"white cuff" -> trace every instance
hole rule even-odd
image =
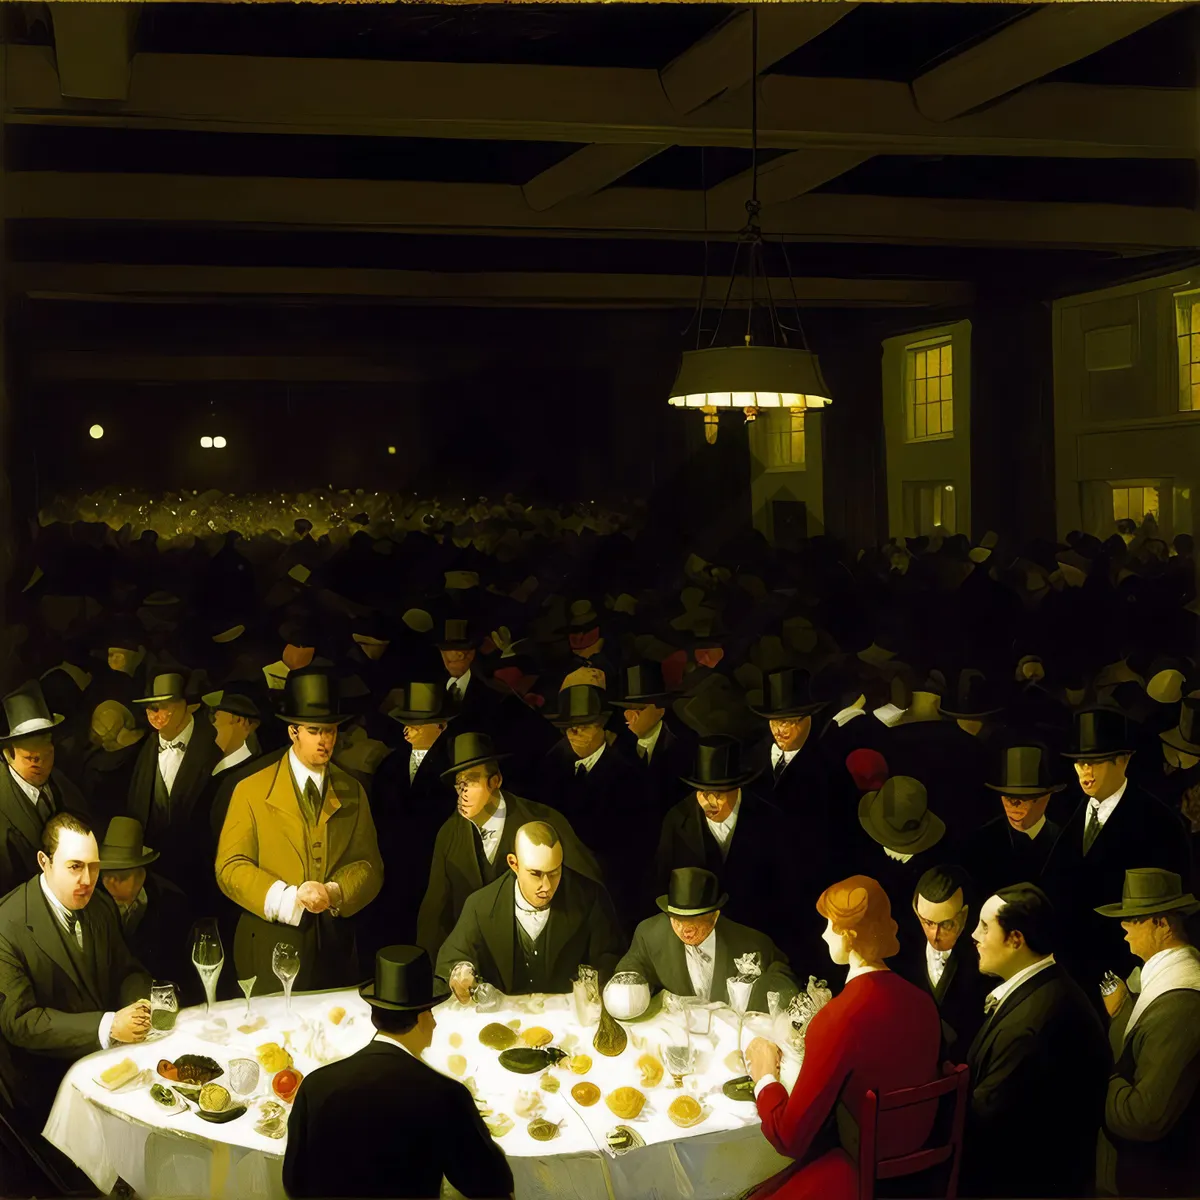
[[[298,886],[289,886],[282,880],[276,880],[268,890],[264,904],[264,919],[294,926],[299,925],[304,909],[297,904]]]
[[[766,1074],[754,1085],[754,1094],[756,1101],[763,1090],[768,1086],[780,1082],[773,1074]]]
[[[114,1044],[111,1035],[112,1026],[115,1020],[116,1012],[108,1012],[103,1015],[99,1026],[98,1035],[99,1044],[102,1049],[108,1049]]]
[[[287,886],[283,880],[276,880],[269,888],[264,901],[264,918],[268,921],[275,921]]]

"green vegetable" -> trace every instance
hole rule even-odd
[[[754,1086],[749,1076],[743,1076],[727,1081],[723,1086],[722,1090],[724,1095],[732,1100],[754,1102]]]
[[[171,1089],[162,1085],[156,1084],[151,1087],[150,1092],[152,1097],[156,1102],[164,1107],[173,1109],[177,1107],[179,1102]]]
[[[544,1047],[538,1048],[518,1047],[503,1051],[499,1057],[500,1065],[515,1073],[532,1074],[544,1071],[567,1056],[564,1051],[554,1047]]]

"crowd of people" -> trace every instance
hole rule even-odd
[[[1101,539],[1073,532],[1061,544],[935,534],[855,553],[827,538],[779,553],[754,534],[684,553],[647,518],[563,510],[552,523],[509,498],[453,517],[362,512],[336,526],[176,535],[169,545],[127,523],[47,523],[8,603],[10,649],[0,793],[0,1099],[16,1148],[46,1158],[37,1136],[68,1062],[102,1047],[146,1036],[148,977],[176,980],[188,1001],[201,999],[188,948],[193,921],[214,916],[234,965],[220,986],[257,974],[259,992],[272,987],[271,950],[282,940],[299,951],[297,990],[362,985],[381,1036],[419,1055],[432,1031],[428,1008],[451,993],[467,1004],[483,982],[507,994],[568,991],[577,967],[639,972],[653,988],[722,1002],[733,960],[754,953],[763,969],[752,1008],[828,977],[839,994],[810,1024],[803,1067],[791,1095],[778,1084],[779,1048],[759,1039],[746,1052],[766,1138],[799,1165],[760,1194],[791,1197],[856,1195],[856,1153],[844,1127],[867,1093],[930,1083],[950,1061],[971,1070],[959,1189],[969,1196],[1200,1195],[1200,955],[1194,947],[1194,842],[1200,830],[1200,683],[1195,569],[1188,537],[1166,545],[1149,521]],[[333,1127],[369,1141],[368,1110],[306,1081],[294,1113],[284,1180],[293,1195],[330,1194],[304,1147]],[[436,1166],[469,1195],[508,1194],[512,1179],[483,1126],[439,1085],[467,1130]],[[880,1121],[880,1153],[907,1154],[931,1136],[932,1113]],[[359,1175],[356,1194],[425,1195],[416,1167],[410,1194]],[[386,1067],[371,1060],[357,1080],[378,1090]]]

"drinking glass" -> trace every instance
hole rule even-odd
[[[195,923],[192,932],[192,952],[191,956],[205,990],[206,998],[206,1016],[210,1016],[215,999],[216,983],[224,963],[224,952],[215,918],[207,918]]]
[[[245,1099],[254,1094],[258,1085],[261,1073],[260,1065],[255,1059],[247,1058],[238,1058],[230,1060],[228,1074],[230,1090],[241,1099]]]
[[[291,991],[300,966],[298,948],[287,943],[279,942],[274,946],[272,958],[272,968],[284,988],[285,1000],[285,1014],[289,1021],[292,1015],[290,1003]]]
[[[682,1043],[666,1045],[663,1049],[664,1066],[673,1077],[674,1087],[683,1088],[683,1077],[695,1071],[695,1050],[687,1039]]]
[[[154,981],[151,988],[150,1000],[151,1004],[151,1029],[156,1033],[164,1035],[174,1029],[178,1013],[178,998],[175,986],[172,982]]]
[[[245,996],[247,1006],[244,1020],[248,1023],[251,1017],[251,999],[252,991],[257,979],[257,975],[244,979],[238,980],[239,985]]]
[[[730,1008],[738,1015],[737,1044],[738,1055],[744,1060],[742,1045],[745,1018],[747,1013],[754,984],[754,980],[747,980],[737,976],[727,978],[727,992]]]
[[[582,965],[578,968],[577,978],[572,981],[572,988],[574,1008],[577,1023],[585,1028],[598,1024],[601,1015],[600,994],[598,972],[590,966]]]

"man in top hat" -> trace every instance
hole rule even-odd
[[[77,787],[55,767],[55,748],[52,731],[64,721],[63,715],[49,713],[40,685],[33,680],[2,700],[8,729],[0,740],[5,764],[0,769],[0,896],[38,874],[38,856],[46,823],[59,811],[69,811],[87,817],[89,809]]]
[[[727,979],[740,973],[736,961],[748,954],[755,954],[761,972],[752,990],[749,1010],[767,1011],[767,992],[779,992],[781,1005],[786,1006],[799,989],[786,957],[766,934],[722,917],[722,910],[729,898],[712,872],[687,866],[671,872],[666,894],[656,898],[660,913],[638,924],[629,949],[616,967],[616,973],[635,971],[648,981],[652,994],[664,988],[675,995],[695,997],[706,1002],[729,1003]]]
[[[984,824],[965,842],[962,859],[980,889],[988,895],[1016,880],[1038,880],[1062,828],[1046,814],[1052,796],[1063,791],[1067,785],[1054,776],[1055,764],[1047,747],[1036,742],[1009,746],[996,755],[997,769],[986,787],[1001,796],[1002,812]]]
[[[572,979],[582,962],[594,967],[605,982],[625,947],[611,899],[605,887],[563,866],[563,848],[553,825],[534,821],[518,829],[513,852],[507,856],[508,873],[469,897],[454,929],[439,951],[435,973],[447,980],[458,999],[465,1004],[477,979],[485,980],[507,995],[570,992]]]
[[[185,995],[185,1002],[199,1003],[204,996],[191,966],[187,939],[195,914],[188,894],[160,874],[146,870],[159,856],[156,851],[144,845],[142,827],[132,818],[117,815],[110,821],[99,847],[100,881],[104,895],[116,906],[124,939],[135,957],[158,979],[175,981]]]
[[[1068,966],[1094,999],[1106,970],[1125,976],[1134,967],[1127,947],[1114,925],[1095,912],[1123,887],[1126,870],[1157,867],[1191,879],[1190,841],[1179,816],[1127,778],[1132,746],[1126,719],[1120,711],[1102,707],[1083,710],[1075,715],[1073,744],[1065,756],[1073,762],[1080,790],[1078,804],[1053,846],[1041,879],[1072,935]]]
[[[155,735],[148,738],[138,754],[131,781],[126,813],[140,823],[148,839],[159,848],[162,872],[184,888],[211,869],[208,857],[208,813],[200,810],[200,801],[208,792],[212,771],[222,756],[212,723],[194,719],[200,705],[195,680],[188,681],[178,672],[154,675],[150,694],[135,701],[144,711],[147,723]]]
[[[631,928],[642,908],[638,895],[646,877],[655,818],[647,809],[645,776],[618,746],[616,734],[606,729],[611,710],[601,689],[580,683],[560,690],[558,712],[549,715],[550,723],[563,733],[559,742],[543,759],[538,796],[565,814],[584,843],[596,856],[625,928]]]
[[[454,784],[458,813],[448,818],[437,832],[426,890],[417,917],[418,943],[436,956],[471,894],[508,873],[508,857],[514,850],[516,833],[523,825],[537,821],[552,824],[560,836],[566,867],[598,882],[603,881],[596,858],[577,836],[569,820],[558,811],[505,790],[500,765],[504,758],[485,734],[467,733],[454,737],[450,765],[442,775]]]
[[[297,947],[301,966],[294,985],[300,990],[346,986],[358,973],[353,918],[379,894],[384,870],[367,795],[361,785],[332,762],[339,727],[347,717],[338,711],[334,680],[325,671],[300,671],[290,673],[283,714],[276,715],[287,727],[292,749],[234,787],[218,845],[215,873],[222,892],[242,908],[233,949],[239,978],[255,975],[271,989],[272,953],[277,941]]]
[[[358,989],[370,1007],[376,1037],[357,1053],[307,1074],[292,1103],[282,1174],[283,1188],[292,1199],[340,1196],[421,1200],[441,1194],[443,1177],[468,1200],[500,1200],[513,1192],[513,1178],[505,1156],[489,1133],[466,1086],[421,1061],[437,1025],[430,1010],[451,994],[442,981],[434,978],[428,955],[414,946],[392,945],[377,953],[374,979]]]
[[[667,707],[672,700],[663,680],[661,665],[652,661],[628,667],[624,673],[624,694],[609,703],[623,713],[625,722],[635,742],[634,756],[645,777],[645,794],[651,808],[663,815],[686,794],[681,779],[688,771],[694,751],[695,736],[684,727],[675,728],[673,716],[668,716]]]
[[[1193,866],[1200,866],[1196,851],[1197,836],[1200,832],[1200,691],[1181,698],[1177,725],[1158,734],[1162,753],[1151,759],[1137,780],[1169,808],[1180,811],[1192,836]]]
[[[1136,996],[1123,981],[1104,999],[1111,1021],[1109,1036],[1115,1064],[1108,1086],[1104,1121],[1097,1152],[1097,1190],[1100,1195],[1187,1194],[1200,1178],[1200,954],[1188,935],[1185,919],[1200,910],[1200,902],[1184,891],[1181,879],[1172,872],[1148,869],[1127,871],[1122,900],[1096,909],[1101,916],[1119,921],[1134,956],[1143,961],[1129,981],[1136,986]]]

